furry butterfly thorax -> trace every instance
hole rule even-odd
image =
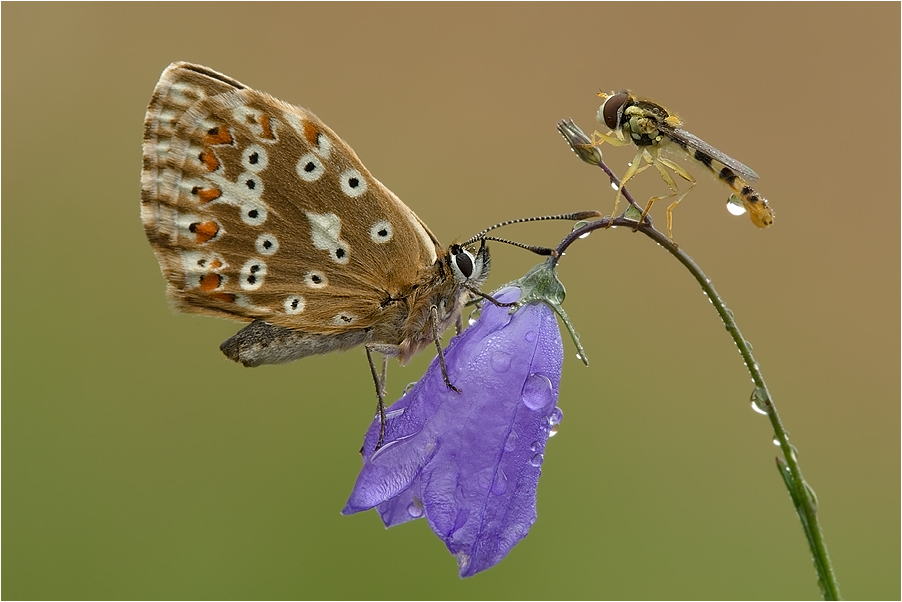
[[[247,366],[282,363],[312,355],[361,346],[407,361],[458,320],[463,303],[486,279],[491,265],[485,236],[445,248],[422,221],[368,171],[351,148],[311,112],[279,100],[204,66],[175,62],[165,70],[155,88],[145,117],[141,209],[144,228],[166,279],[169,299],[179,310],[249,321],[248,325],[220,346],[228,357]],[[584,219],[578,216],[548,216],[553,218]]]

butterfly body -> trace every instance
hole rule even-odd
[[[352,149],[312,113],[269,96],[203,66],[174,62],[162,73],[145,116],[142,221],[166,280],[169,297],[177,309],[252,322],[221,346],[228,357],[249,366],[290,361],[307,356],[364,345],[407,361],[458,318],[466,292],[484,283],[490,266],[487,247],[471,250],[458,245],[443,248],[423,222],[365,168]]]

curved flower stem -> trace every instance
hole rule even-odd
[[[656,230],[647,217],[637,229],[669,252],[692,274],[710,300],[738,349],[756,386],[750,399],[754,410],[769,417],[776,441],[784,456],[776,458],[777,467],[790,494],[798,514],[812,554],[820,589],[825,600],[841,600],[839,588],[817,515],[817,501],[814,492],[803,478],[795,449],[790,443],[759,366],[753,357],[751,347],[738,328],[733,315],[707,277],[693,259],[662,233]],[[619,181],[603,161],[597,148],[588,148],[589,138],[572,122],[560,122],[559,129],[578,156],[587,163],[596,165],[604,170],[615,187],[619,187]],[[573,241],[595,230],[619,226],[635,229],[638,221],[621,216],[616,218],[608,217],[586,223],[575,229],[559,244],[549,261],[553,267]],[[622,193],[632,209],[638,207],[625,187]]]

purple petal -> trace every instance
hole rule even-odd
[[[510,315],[507,310],[487,303],[478,322],[450,342],[445,354],[449,378],[461,393],[446,388],[436,359],[421,380],[388,410],[384,447],[373,453],[379,430],[378,418],[370,427],[364,440],[364,465],[343,513],[348,514],[376,507],[387,527],[424,516],[458,561],[462,578],[496,565],[527,532],[536,518],[536,490],[550,428],[561,419],[561,411],[556,407],[563,357],[561,338],[554,313],[545,303],[534,303]],[[503,301],[515,301],[521,292],[516,288],[506,288],[496,297]]]

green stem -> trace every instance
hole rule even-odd
[[[814,492],[804,480],[795,449],[791,444],[760,369],[753,356],[751,347],[738,328],[733,315],[713,286],[710,280],[693,260],[666,236],[654,228],[647,216],[638,229],[664,248],[689,270],[711,301],[738,349],[755,384],[751,402],[755,410],[768,416],[783,456],[776,458],[777,467],[794,503],[812,554],[819,586],[824,600],[841,600],[840,591],[817,515],[817,502]],[[584,161],[602,168],[617,187],[620,183],[602,160],[600,151],[591,145],[589,139],[573,122],[560,122],[559,129],[579,157]],[[637,227],[636,219],[607,217],[585,224],[571,232],[558,246],[553,256],[552,265],[562,256],[564,250],[577,239],[594,230],[612,226]],[[638,206],[624,187],[622,193],[630,205],[628,213]]]

